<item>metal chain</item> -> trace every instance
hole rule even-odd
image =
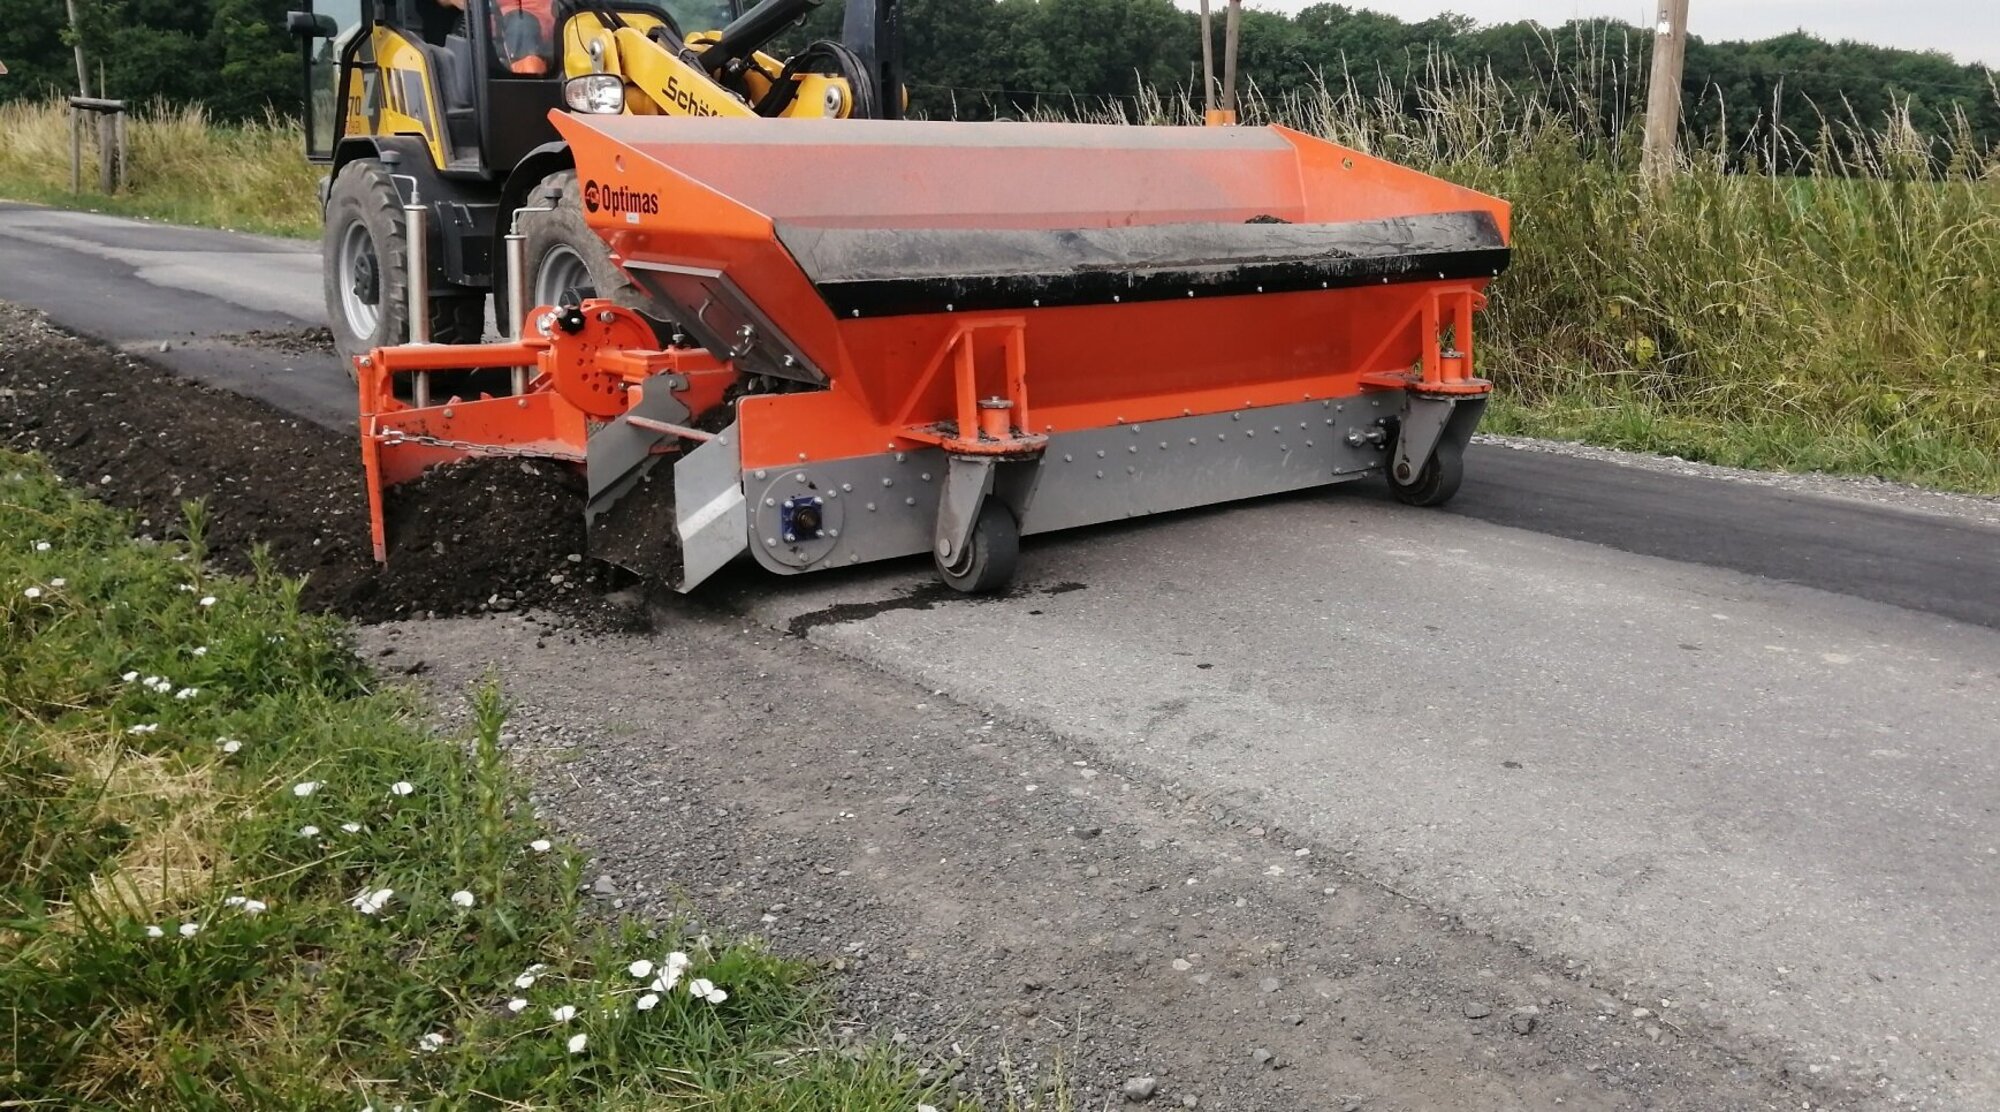
[[[552,453],[546,450],[470,442],[391,430],[381,435],[385,444],[411,444],[449,449],[474,456],[541,459],[580,460],[580,455]]]

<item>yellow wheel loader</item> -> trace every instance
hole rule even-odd
[[[614,264],[606,241],[585,222],[599,206],[595,183],[580,183],[568,148],[551,120],[552,110],[598,116],[897,118],[904,105],[897,45],[895,0],[849,0],[841,41],[814,42],[787,60],[762,52],[772,39],[804,16],[819,0],[766,0],[744,12],[727,0],[315,0],[310,8],[287,15],[305,62],[307,156],[330,167],[322,184],[324,285],[335,346],[346,360],[403,342],[476,343],[483,335],[488,294],[510,288],[509,261],[522,268],[526,306],[598,297],[637,309],[668,331],[667,313]],[[495,317],[503,336],[517,327],[505,298],[495,298]]]

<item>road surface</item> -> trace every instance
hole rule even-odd
[[[1055,731],[1146,775],[1199,788],[1350,858],[1362,874],[1534,952],[1727,1027],[1747,1046],[1870,1088],[1883,1102],[1976,1110],[2000,1101],[2000,535],[1990,519],[1608,462],[1476,444],[1462,492],[1446,513],[1411,511],[1361,488],[1267,500],[1043,538],[1026,547],[1022,591],[995,601],[938,597],[922,564],[788,581],[734,573],[713,590],[747,614],[1011,718]],[[219,335],[318,323],[319,281],[313,246],[0,204],[0,299],[41,307],[60,322],[329,425],[352,419],[348,381],[328,357],[281,355]]]

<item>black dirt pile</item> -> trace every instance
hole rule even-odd
[[[599,590],[610,570],[583,559],[581,496],[558,465],[510,459],[479,460],[421,480],[392,499],[387,513],[394,560],[383,570],[372,559],[360,452],[354,434],[316,426],[251,399],[200,385],[49,325],[37,314],[0,304],[0,446],[41,454],[64,476],[98,499],[133,513],[139,534],[165,538],[185,534],[184,503],[199,499],[206,504],[206,543],[215,560],[232,570],[246,570],[253,545],[266,545],[278,570],[306,578],[305,605],[367,621],[521,607],[556,608],[595,624],[629,621],[627,610],[605,604]]]

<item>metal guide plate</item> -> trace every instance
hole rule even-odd
[[[1349,481],[1383,470],[1386,453],[1371,443],[1349,444],[1349,435],[1375,432],[1378,418],[1401,415],[1402,398],[1392,391],[1374,394],[1053,434],[1040,466],[1039,481],[1022,523],[1022,534],[1033,534]],[[766,469],[744,475],[744,488],[757,494],[749,516],[750,547],[764,567],[784,574],[930,552],[948,457],[939,449],[926,449]],[[841,507],[840,536],[822,538],[809,546],[786,546],[781,538],[780,491],[814,491]]]

